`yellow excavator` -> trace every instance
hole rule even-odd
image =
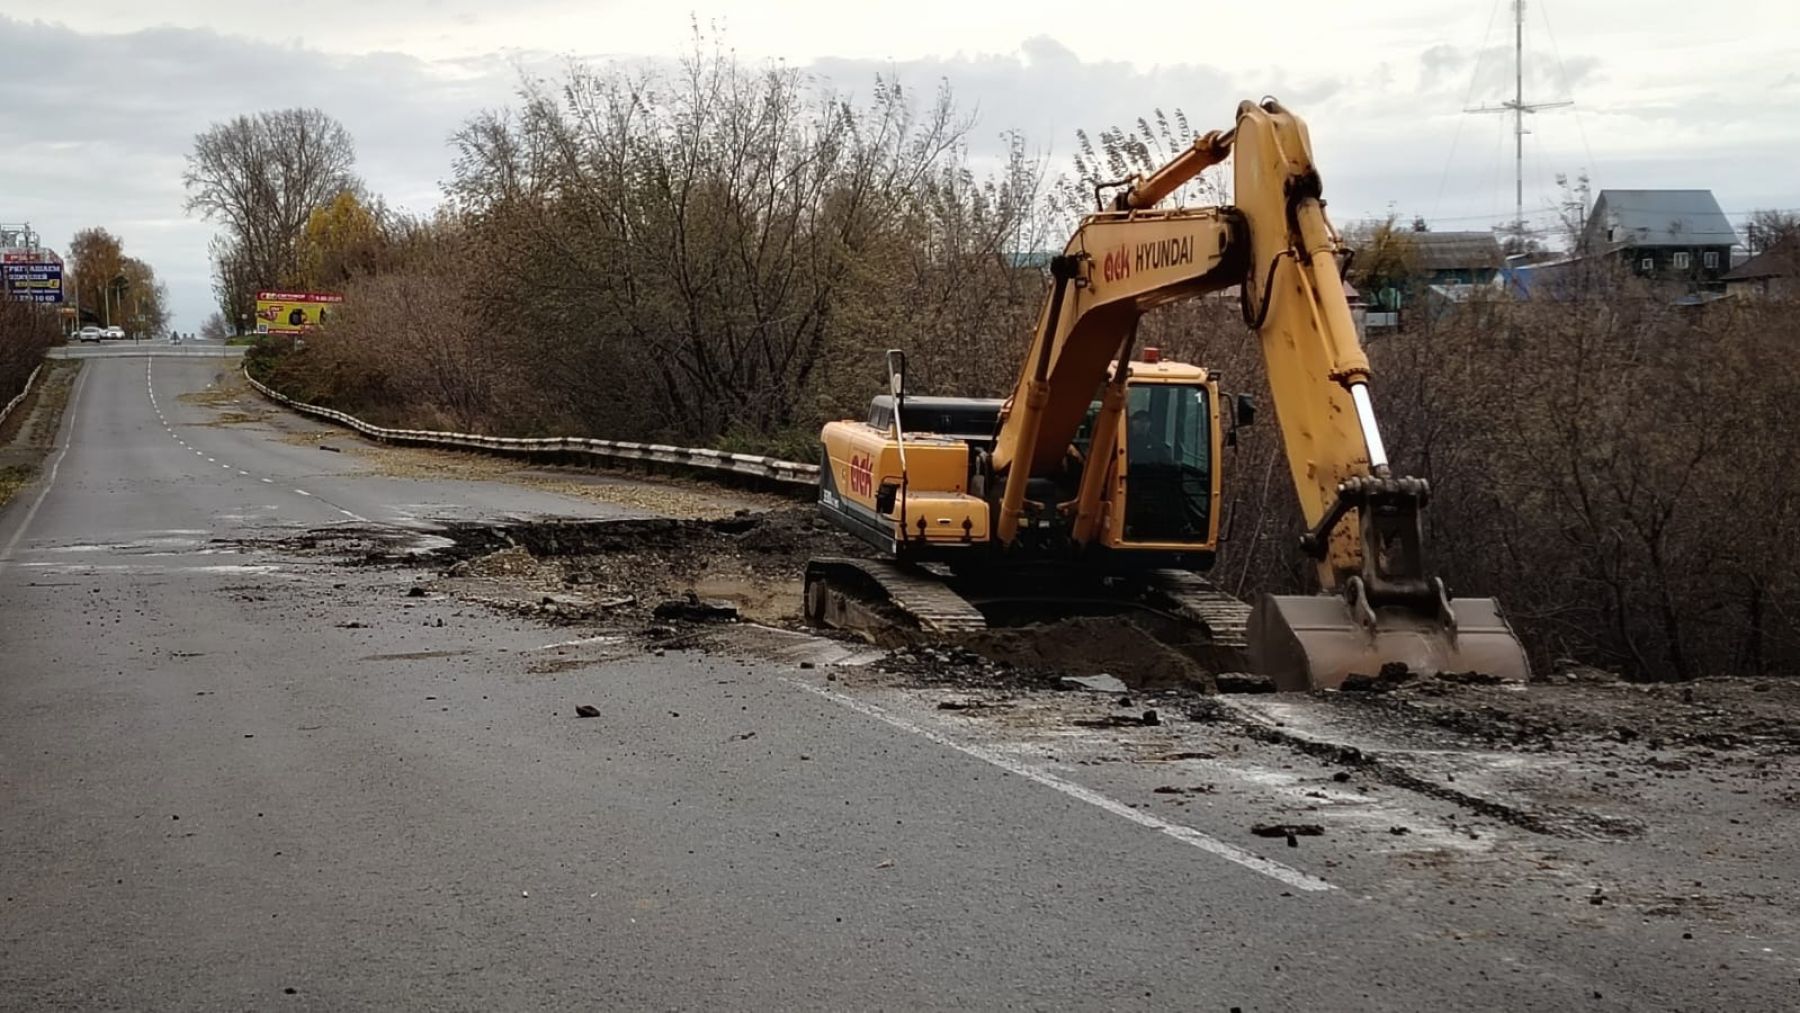
[[[818,500],[822,513],[880,550],[879,559],[821,558],[808,564],[805,611],[811,621],[873,636],[907,628],[950,633],[1062,616],[1139,610],[1179,624],[1181,637],[1215,670],[1259,671],[1285,691],[1326,688],[1397,662],[1422,673],[1478,671],[1512,681],[1529,678],[1528,657],[1493,598],[1451,598],[1426,563],[1420,516],[1431,495],[1426,481],[1392,473],[1369,394],[1370,373],[1340,277],[1341,240],[1327,219],[1306,125],[1274,100],[1240,104],[1233,129],[1207,133],[1159,170],[1117,183],[1110,207],[1086,216],[1050,269],[1052,287],[1015,387],[1006,400],[908,396],[903,353],[888,352],[889,391],[873,399],[867,419],[826,424]],[[1238,287],[1244,320],[1260,340],[1286,456],[1307,527],[1297,541],[1317,563],[1320,594],[1259,596],[1252,607],[1204,578],[1219,548],[1223,451],[1256,413],[1248,396],[1221,396],[1218,376],[1135,346],[1138,320],[1153,307]],[[1157,207],[1186,181],[1231,157],[1235,204],[1221,207]]]

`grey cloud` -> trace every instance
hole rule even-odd
[[[522,75],[561,76],[564,57],[520,51],[429,62],[399,51],[330,56],[289,41],[229,36],[203,29],[158,28],[107,36],[0,17],[0,81],[10,109],[0,128],[0,220],[29,219],[53,244],[64,245],[75,229],[96,223],[114,229],[170,283],[181,327],[195,327],[210,308],[206,247],[212,227],[184,215],[180,171],[194,134],[229,116],[287,106],[315,106],[343,121],[359,143],[359,170],[374,189],[407,210],[428,211],[450,166],[449,135],[474,112],[513,103]],[[895,77],[920,96],[948,80],[962,108],[979,114],[969,145],[978,163],[1002,152],[1001,133],[1017,129],[1054,174],[1068,171],[1076,129],[1094,131],[1181,108],[1197,131],[1228,125],[1237,101],[1273,93],[1307,116],[1335,215],[1342,220],[1380,213],[1387,205],[1479,226],[1510,213],[1510,161],[1497,156],[1498,117],[1464,117],[1459,110],[1479,61],[1476,105],[1511,96],[1510,50],[1417,45],[1332,65],[1332,73],[1261,68],[1233,71],[1193,62],[1143,66],[1116,60],[1083,60],[1054,34],[1024,38],[1013,53],[882,61],[822,57],[802,66],[838,91],[866,98],[877,75]],[[1536,118],[1530,201],[1548,200],[1550,174],[1592,168],[1597,186],[1707,186],[1728,204],[1753,200],[1785,207],[1800,203],[1782,169],[1800,133],[1800,78],[1779,67],[1761,78],[1775,81],[1756,103],[1733,99],[1718,80],[1653,93],[1606,96],[1608,68],[1597,56],[1576,55],[1563,62],[1586,128],[1559,113]],[[1566,87],[1550,61],[1538,62],[1526,94],[1562,98]],[[1659,144],[1688,147],[1678,159],[1656,159],[1640,153]],[[447,4],[435,14],[440,22],[476,8]],[[640,70],[671,63],[637,56],[622,62]],[[1673,127],[1689,138],[1706,135],[1703,148],[1668,136]],[[1622,74],[1631,71],[1624,55],[1608,51]]]
[[[0,119],[0,192],[7,195],[0,217],[29,219],[50,244],[64,246],[75,229],[100,224],[122,235],[130,252],[151,262],[169,284],[180,326],[196,326],[210,307],[206,247],[211,227],[184,216],[180,172],[193,138],[211,124],[242,113],[289,106],[315,106],[343,121],[358,142],[359,170],[374,189],[413,211],[427,211],[437,200],[437,181],[448,167],[447,138],[476,110],[509,102],[522,70],[534,57],[470,59],[442,68],[399,53],[341,56],[192,29],[158,28],[118,35],[83,34],[63,27],[0,17],[0,85],[14,114]]]
[[[808,69],[840,90],[866,94],[878,75],[897,79],[916,90],[948,80],[959,105],[978,114],[970,151],[977,156],[997,154],[1003,132],[1018,131],[1035,147],[1055,158],[1054,169],[1066,166],[1078,128],[1092,132],[1132,123],[1159,108],[1171,113],[1181,107],[1197,129],[1227,126],[1236,102],[1243,96],[1224,71],[1195,63],[1140,68],[1121,61],[1083,61],[1055,38],[1043,34],[1024,41],[1018,54],[940,57],[891,62],[820,57]]]

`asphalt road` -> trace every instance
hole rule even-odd
[[[1767,985],[1618,936],[1561,947],[1518,927],[1555,914],[1474,911],[1451,886],[1393,904],[1313,846],[1248,848],[1200,811],[1175,824],[1114,800],[1107,784],[1049,773],[995,746],[957,741],[786,666],[696,655],[632,656],[590,669],[557,665],[557,644],[572,635],[445,600],[408,597],[404,571],[343,567],[271,546],[268,539],[321,527],[411,526],[432,518],[600,512],[599,506],[504,484],[383,479],[255,428],[209,425],[212,409],[183,399],[219,376],[216,361],[134,357],[86,362],[45,482],[0,513],[0,1008],[84,1008],[633,1008],[1334,1010],[1776,1008]],[[595,720],[571,716],[580,702],[600,708]]]

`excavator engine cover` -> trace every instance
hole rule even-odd
[[[1252,669],[1273,679],[1279,691],[1304,691],[1338,687],[1350,673],[1377,675],[1385,664],[1400,662],[1416,673],[1429,675],[1441,672],[1480,672],[1508,681],[1526,681],[1531,673],[1523,647],[1492,598],[1456,598],[1449,602],[1456,621],[1453,628],[1438,617],[1395,607],[1376,608],[1373,627],[1355,615],[1346,600],[1336,595],[1261,595],[1255,604],[1249,620],[1249,657]]]

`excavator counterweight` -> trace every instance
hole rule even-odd
[[[1431,495],[1426,481],[1394,473],[1376,420],[1370,375],[1339,272],[1342,244],[1328,219],[1306,125],[1274,100],[1241,103],[1231,130],[1205,134],[1165,166],[1134,179],[1082,223],[1050,266],[1051,288],[1010,396],[1002,400],[906,397],[903,354],[889,353],[889,392],[874,400],[867,420],[828,423],[822,434],[821,510],[881,551],[884,561],[818,560],[808,571],[807,611],[814,621],[870,629],[892,620],[946,632],[1018,617],[1143,609],[1180,623],[1210,667],[1241,666],[1267,674],[1283,689],[1319,689],[1398,663],[1417,671],[1478,671],[1512,681],[1530,676],[1525,652],[1493,599],[1451,598],[1428,564],[1420,520]],[[1251,421],[1248,410],[1226,406],[1217,378],[1202,367],[1167,361],[1148,347],[1135,359],[1139,318],[1157,306],[1238,287],[1245,322],[1260,344],[1289,471],[1306,526],[1298,543],[1316,564],[1318,595],[1262,595],[1252,610],[1204,580],[1219,548],[1226,433]],[[1163,207],[1161,202],[1195,174],[1230,158],[1235,202],[1229,207]]]

